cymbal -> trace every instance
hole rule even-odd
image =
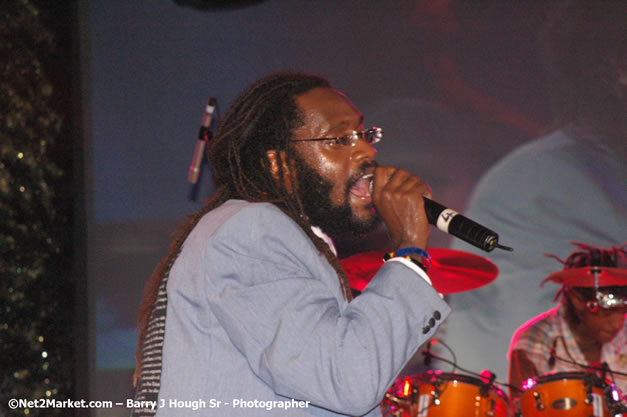
[[[440,248],[429,248],[427,252],[431,255],[432,265],[428,273],[434,287],[439,293],[448,294],[466,291],[478,288],[488,284],[498,276],[498,268],[489,259],[470,253],[456,250]],[[355,255],[342,259],[341,262],[347,276],[351,288],[362,292],[383,264],[383,255],[388,251],[372,251]]]
[[[599,287],[614,286],[627,286],[627,269],[612,267],[606,267],[591,266],[585,267],[566,269],[552,273],[541,283],[543,284],[549,280],[563,285],[579,287],[594,287],[594,273],[598,271],[598,283]]]

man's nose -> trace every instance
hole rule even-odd
[[[374,160],[376,156],[377,150],[369,143],[363,139],[358,139],[354,146],[352,146],[350,160],[361,164],[363,161]]]

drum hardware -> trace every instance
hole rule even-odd
[[[627,413],[627,403],[621,401],[619,392],[613,384],[606,383],[604,389],[604,396],[605,402],[612,416],[621,415]]]
[[[611,415],[616,416],[620,415],[627,414],[627,403],[616,402],[611,404],[608,407],[610,411]]]
[[[442,393],[441,386],[443,382],[440,378],[439,375],[433,382],[433,389],[431,392],[432,397],[432,401],[430,405],[429,406],[435,405],[438,406],[441,404],[440,397]]]
[[[592,374],[586,374],[584,377],[584,385],[586,390],[586,394],[584,402],[587,406],[588,405],[592,404],[593,400],[593,387],[599,387],[599,385],[596,381],[596,377]]]
[[[484,370],[481,374],[482,385],[481,385],[479,390],[480,396],[484,398],[489,397],[490,392],[495,389],[494,382],[496,379],[496,375],[488,370]],[[494,397],[489,399],[490,408],[487,413],[487,417],[492,417],[495,415],[496,403]],[[486,372],[489,377],[485,376]]]
[[[409,409],[409,405],[404,403],[404,401],[396,396],[391,394],[389,392],[385,394],[384,399],[382,403],[382,411],[385,416],[392,417],[403,417],[404,410]]]
[[[545,408],[540,393],[536,391],[536,392],[533,393],[533,396],[535,400],[535,406],[537,410],[544,410]]]
[[[413,417],[416,409],[420,407],[419,402],[419,393],[416,387],[410,382],[409,377],[405,377],[401,389],[396,390],[397,396],[389,392],[384,395],[384,403],[387,401],[391,405],[393,409],[385,414],[386,416],[393,417],[407,417],[408,413]],[[425,409],[431,406],[426,404]]]
[[[384,397],[384,402],[388,401],[393,408],[390,414],[385,414],[393,417],[402,417],[403,410],[411,408],[409,401],[403,399],[389,393],[386,393]]]
[[[609,366],[606,362],[602,362],[602,375],[601,377],[603,381],[607,381],[603,384],[604,400],[612,415],[620,415],[627,412],[627,403],[622,402],[620,398],[620,394],[616,388],[609,380],[607,376],[612,374],[612,372],[609,368]]]
[[[577,405],[577,401],[574,399],[569,397],[565,397],[560,399],[556,400],[552,403],[552,409],[563,410],[569,410],[575,408]],[[590,399],[592,396],[592,394],[590,394]]]
[[[491,399],[490,400],[490,409],[487,414],[489,417],[493,417],[495,416],[496,402],[493,398]]]
[[[436,387],[431,391],[432,399],[432,405],[434,405],[439,406],[441,403],[440,399],[441,391],[439,388],[440,387]]]
[[[591,404],[593,400],[592,393],[592,387],[590,386],[589,385],[586,389],[586,394],[585,401],[584,401],[586,405],[590,405]]]
[[[481,378],[482,382],[483,382],[481,387],[480,388],[480,395],[483,397],[487,397],[489,393],[489,391],[493,388],[493,384],[496,378],[495,374],[491,372],[486,370],[487,371],[483,371],[488,373],[489,377],[487,377],[482,373]]]

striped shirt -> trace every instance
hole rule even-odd
[[[556,360],[553,367],[549,366],[550,350],[556,339],[555,354],[557,358],[562,358],[582,364],[589,364],[576,342],[575,338],[564,318],[565,308],[562,304],[530,320],[514,333],[507,358],[511,360],[512,351],[519,350],[526,352],[529,359],[535,366],[540,375],[550,372],[564,372],[583,371],[581,367],[560,360]],[[610,370],[621,372],[627,372],[627,319],[621,331],[616,335],[612,341],[603,345],[601,353],[601,362],[607,363]],[[619,375],[614,375],[614,382],[623,393],[627,392],[627,377]]]

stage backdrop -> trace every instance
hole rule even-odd
[[[135,323],[143,288],[157,262],[165,255],[170,237],[187,214],[197,210],[212,191],[209,168],[204,166],[197,187],[186,182],[203,108],[210,96],[216,96],[222,115],[239,91],[258,77],[277,70],[304,70],[325,76],[350,97],[365,116],[366,126],[377,125],[385,129],[385,138],[377,147],[379,161],[400,166],[418,175],[432,186],[436,200],[462,211],[479,176],[509,150],[543,132],[550,119],[539,60],[536,53],[536,32],[548,6],[535,2],[398,0],[320,1],[273,0],[227,9],[198,9],[179,5],[170,0],[85,0],[81,4],[83,102],[88,186],[88,266],[90,319],[89,394],[92,399],[118,402],[132,397],[131,381],[136,343]],[[364,239],[340,244],[342,255],[382,246]],[[94,411],[95,416],[127,416],[127,410],[120,408]],[[431,243],[432,247],[447,247],[448,237],[434,230]],[[474,371],[472,364],[459,364]]]

